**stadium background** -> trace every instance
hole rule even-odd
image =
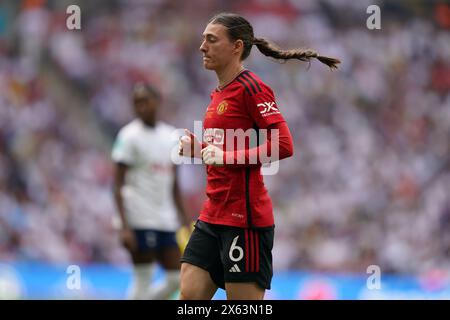
[[[340,58],[343,62],[338,71],[331,72],[318,63],[276,63],[254,51],[246,64],[274,89],[280,107],[291,128],[295,143],[295,157],[283,161],[278,175],[265,178],[275,205],[276,235],[274,250],[275,283],[267,298],[292,299],[450,298],[450,165],[450,6],[446,1],[258,0],[239,1],[113,0],[77,1],[7,0],[0,3],[0,297],[26,299],[79,298],[123,298],[131,272],[127,254],[120,245],[112,221],[115,211],[112,194],[112,165],[109,154],[115,134],[132,117],[129,93],[134,81],[150,81],[162,91],[165,100],[159,116],[179,128],[193,128],[193,120],[201,120],[209,98],[209,92],[216,84],[214,74],[203,70],[198,49],[203,29],[210,16],[221,11],[235,11],[247,17],[253,25],[256,35],[266,37],[283,47],[311,47],[326,55]],[[204,169],[200,166],[184,166],[181,171],[184,202],[194,219],[204,198]],[[81,7],[81,31],[66,29],[66,7],[75,3]],[[366,29],[367,7],[375,3],[381,7],[381,30]],[[81,290],[67,289],[67,267],[71,265],[81,266]],[[381,273],[381,290],[369,290],[366,285],[369,265],[379,266]],[[221,291],[215,298],[225,297]]]

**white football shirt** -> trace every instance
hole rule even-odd
[[[175,128],[162,122],[158,122],[153,128],[145,125],[140,119],[135,119],[119,131],[112,152],[112,158],[115,163],[123,163],[129,166],[121,192],[124,200],[124,204],[127,220],[131,228],[138,229],[154,229],[164,231],[175,231],[181,226],[173,199],[174,165],[171,159],[171,153],[177,146],[177,140],[174,140],[172,134]]]

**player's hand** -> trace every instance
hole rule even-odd
[[[137,241],[135,236],[133,232],[130,228],[122,228],[120,232],[120,239],[122,244],[128,251],[133,252],[137,251]]]
[[[204,163],[208,165],[219,166],[223,166],[223,150],[213,145],[208,145],[208,146],[201,150],[201,152],[202,158]]]
[[[187,129],[185,129],[185,135],[180,138],[179,143],[179,155],[181,156],[201,158],[201,155],[200,150],[202,149],[202,145],[196,136],[191,132]]]

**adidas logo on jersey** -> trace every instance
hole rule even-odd
[[[241,272],[241,271],[238,266],[237,264],[233,264],[235,265],[231,267],[229,271],[230,272]]]

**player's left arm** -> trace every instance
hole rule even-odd
[[[205,163],[211,165],[223,165],[237,167],[258,165],[284,159],[292,156],[294,151],[293,144],[293,139],[286,121],[284,119],[275,101],[273,91],[267,85],[262,85],[263,90],[253,95],[245,95],[247,109],[250,116],[259,129],[265,129],[267,134],[265,142],[257,147],[238,150],[223,151],[215,146],[211,145],[202,150],[202,156]]]
[[[288,126],[286,122],[278,122],[268,126],[266,129],[267,135],[265,142],[257,147],[239,150],[224,151],[216,146],[211,145],[201,151],[203,159],[206,164],[220,166],[224,165],[233,167],[252,166],[278,161],[293,156],[293,140]]]
[[[189,227],[191,222],[191,220],[186,211],[183,204],[178,178],[178,166],[174,165],[173,168],[173,175],[174,179],[173,184],[173,198],[178,216],[180,221],[183,227],[184,226]]]

